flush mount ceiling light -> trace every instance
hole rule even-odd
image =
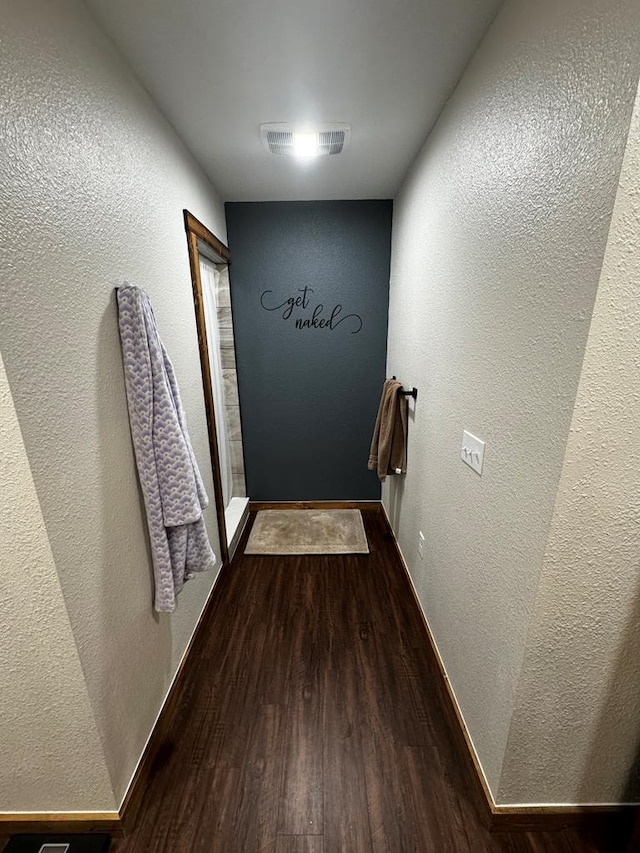
[[[350,138],[350,126],[346,124],[323,124],[312,128],[299,128],[287,123],[270,123],[260,125],[261,140],[268,151],[278,156],[290,156],[303,160],[308,160],[323,155],[333,155],[342,153],[347,145]]]

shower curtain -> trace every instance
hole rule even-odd
[[[227,424],[223,376],[220,349],[220,335],[218,319],[217,288],[219,273],[213,264],[201,256],[200,261],[201,280],[204,304],[206,328],[214,404],[220,468],[224,505],[226,509],[231,501],[233,489],[231,457]]]

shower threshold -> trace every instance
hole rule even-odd
[[[228,505],[225,510],[225,525],[227,533],[227,541],[230,561],[232,559],[249,516],[249,497],[232,497]]]

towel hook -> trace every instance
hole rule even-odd
[[[409,391],[400,388],[400,393],[406,396],[410,396],[415,400],[417,400],[418,389],[415,386]],[[397,380],[395,375],[391,377],[393,380]]]

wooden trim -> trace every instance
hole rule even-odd
[[[3,837],[17,833],[51,834],[58,833],[102,832],[119,834],[122,830],[122,824],[119,813],[115,812],[56,812],[44,813],[34,812],[0,813],[0,848]]]
[[[206,632],[205,626],[211,611],[215,590],[226,567],[223,565],[213,585],[169,689],[127,790],[120,807],[118,815],[124,830],[133,827],[143,801],[144,795],[163,745],[174,722],[175,717],[182,703],[185,686],[194,675],[193,671],[198,661],[198,654],[191,654]]]
[[[222,259],[227,264],[231,264],[231,253],[227,246],[221,242],[218,238],[188,211],[184,208],[183,212],[185,228],[187,234],[191,233],[209,245]]]
[[[265,510],[279,509],[296,510],[310,510],[363,509],[371,508],[374,505],[380,505],[380,501],[285,501],[277,502],[255,501],[249,501],[249,512],[255,512]]]
[[[630,804],[587,804],[575,806],[571,805],[507,806],[493,805],[489,822],[489,829],[494,832],[534,831],[552,831],[589,826],[596,824],[602,828],[605,821],[617,824],[626,819],[628,814],[637,807]]]
[[[205,407],[214,486],[214,495],[223,567],[228,564],[229,558],[223,492],[220,469],[213,391],[202,289],[197,241],[197,232],[191,227],[194,223],[212,237],[209,231],[184,210],[194,304],[196,317],[197,333],[205,403]],[[228,251],[216,238],[212,238],[221,246]]]
[[[439,682],[436,686],[443,710],[473,782],[474,800],[482,821],[491,831],[550,831],[585,825],[596,819],[601,822],[606,815],[610,815],[612,819],[619,820],[621,813],[628,814],[630,810],[637,808],[635,804],[524,805],[497,805],[494,801],[483,770],[456,698],[442,659],[418,597],[417,592],[385,507],[382,502],[382,508],[400,560],[403,566],[417,606],[420,612],[427,640],[427,647],[433,670],[439,677]]]

